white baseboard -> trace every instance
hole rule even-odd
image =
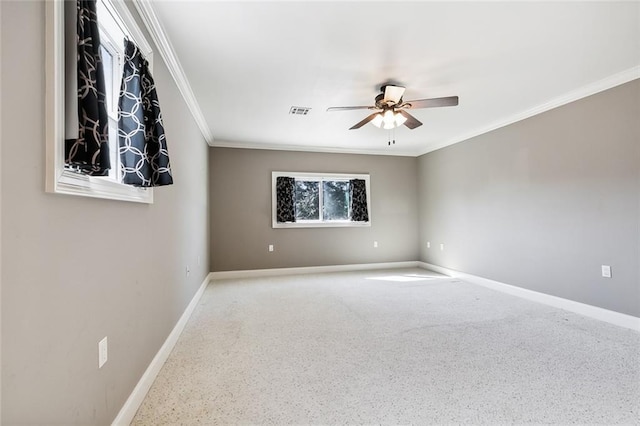
[[[468,282],[536,302],[562,309],[640,332],[640,318],[554,296],[518,287],[424,262],[414,261],[397,262],[288,268],[211,272],[205,279],[171,332],[134,389],[113,422],[111,426],[124,426],[130,424],[166,360],[170,354],[185,326],[210,281],[225,279],[291,275],[318,273],[405,268],[419,267],[453,277],[462,279]]]
[[[212,280],[261,277],[308,274],[334,272],[342,272],[368,270],[390,269],[419,267],[419,261],[404,261],[402,262],[372,263],[368,264],[333,265],[327,266],[305,267],[281,268],[230,271],[211,272]]]
[[[562,309],[588,317],[603,321],[640,332],[640,318],[633,316],[558,297],[526,289],[492,280],[438,266],[423,262],[418,262],[419,267],[443,274],[449,276],[461,279],[471,283],[536,302]]]
[[[128,426],[132,421],[136,413],[164,364],[174,347],[186,324],[198,303],[208,284],[212,278],[212,274],[209,273],[195,294],[171,332],[149,365],[127,400],[114,420],[111,426]]]

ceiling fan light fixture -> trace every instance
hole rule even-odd
[[[373,118],[374,119],[370,122],[374,125],[379,128],[383,127],[382,126],[383,120],[382,114],[380,113],[379,113]]]
[[[395,118],[395,117],[394,113],[392,109],[387,109],[384,113],[382,118],[383,124],[384,129],[392,129],[396,127]]]
[[[450,106],[456,106],[460,103],[458,96],[422,99],[404,101],[403,98],[405,87],[386,84],[381,87],[382,92],[376,96],[374,105],[366,106],[334,107],[329,107],[326,111],[372,110],[377,111],[370,114],[364,119],[352,126],[349,130],[359,129],[366,124],[371,123],[379,128],[390,130],[404,125],[412,131],[423,124],[407,111],[413,109],[445,107]]]
[[[404,124],[407,119],[403,115],[398,112],[396,112],[392,109],[387,109],[386,111],[378,113],[371,122],[374,125],[379,128],[383,128],[389,130],[400,126]]]

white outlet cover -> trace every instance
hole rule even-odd
[[[442,242],[440,245],[440,250],[443,251],[444,251],[444,245]]]
[[[378,247],[378,242],[376,241],[373,242],[373,247],[376,248]]]
[[[108,358],[108,341],[106,336],[99,342],[98,347],[98,367],[101,368],[107,362]]]
[[[273,252],[274,251],[274,247],[273,245],[269,245],[268,248],[269,252]]]
[[[601,267],[602,277],[609,278],[611,278],[611,267],[608,265],[602,265]]]
[[[431,246],[430,242],[427,242],[427,248],[430,248]]]

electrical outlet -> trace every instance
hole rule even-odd
[[[378,242],[376,241],[373,242],[373,247],[376,248],[378,247]]]
[[[187,265],[185,269],[185,273],[186,277],[189,277],[190,275],[190,267]]]
[[[612,277],[611,268],[609,265],[602,265],[601,268],[602,277],[609,278],[611,278]]]
[[[108,358],[108,341],[106,335],[98,344],[98,368],[102,368],[103,365],[107,362]]]
[[[444,251],[444,245],[442,242],[440,245],[440,250],[443,251]]]
[[[268,251],[271,252],[275,251],[274,250],[274,245],[270,244],[268,247]]]
[[[430,242],[428,240],[427,244],[427,248],[430,248],[431,246]]]

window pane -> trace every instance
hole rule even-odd
[[[324,220],[349,220],[349,181],[323,181],[323,216]]]
[[[105,82],[106,99],[107,105],[107,109],[111,114],[114,110],[113,87],[114,82],[113,79],[113,57],[111,53],[102,45],[100,47],[100,51],[103,67]]]
[[[295,191],[295,195],[296,199],[295,203],[296,211],[296,220],[319,220],[319,182],[315,181],[302,181],[296,180]]]

